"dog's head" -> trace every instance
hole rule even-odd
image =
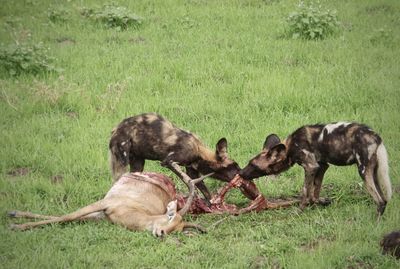
[[[168,203],[166,213],[166,219],[164,215],[158,220],[154,223],[152,232],[155,237],[161,237],[170,233],[177,231],[183,231],[190,228],[194,228],[202,232],[206,232],[204,228],[201,226],[193,223],[185,222],[182,217],[177,211],[177,199]]]
[[[240,169],[241,169],[237,162],[229,158],[228,153],[228,148],[227,150],[228,144],[226,138],[221,138],[216,145],[215,158],[211,161],[199,161],[199,170],[202,174],[213,173],[212,177],[227,182],[233,179],[237,173],[239,173]]]
[[[252,179],[267,175],[277,174],[289,168],[289,164],[287,158],[287,150],[286,145],[282,144],[278,136],[274,134],[270,134],[266,139],[264,143],[262,151],[257,155],[250,160],[247,166],[240,171],[239,175],[243,178],[247,180],[252,180]]]

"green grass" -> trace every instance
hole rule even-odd
[[[145,19],[142,26],[121,31],[107,28],[80,15],[82,9],[102,6],[106,1],[2,1],[0,7],[0,44],[5,47],[10,44],[43,44],[56,59],[53,64],[63,72],[11,77],[6,70],[0,68],[0,122],[1,126],[0,153],[0,263],[2,268],[250,268],[399,268],[399,261],[380,254],[379,241],[384,233],[400,228],[400,155],[399,151],[400,67],[400,2],[395,0],[337,1],[320,1],[325,8],[336,9],[341,24],[339,32],[321,41],[292,40],[285,37],[285,19],[299,4],[296,0],[188,1],[113,1]],[[305,124],[346,120],[366,123],[380,133],[388,150],[394,194],[381,221],[376,221],[376,207],[364,189],[355,167],[331,167],[325,176],[323,195],[335,198],[334,203],[328,207],[307,208],[302,214],[295,208],[242,215],[237,217],[211,216],[187,217],[208,227],[222,218],[227,218],[206,234],[192,237],[175,234],[162,240],[154,238],[148,233],[134,233],[108,223],[95,223],[55,225],[24,232],[9,231],[5,211],[12,209],[26,210],[48,214],[64,214],[101,198],[110,187],[111,179],[108,164],[108,143],[111,129],[125,117],[151,111],[160,113],[181,127],[197,134],[212,148],[221,136],[228,139],[230,156],[242,166],[260,150],[266,136],[273,132],[283,137]],[[267,197],[297,194],[302,186],[303,170],[295,166],[276,180],[258,179],[257,184]],[[248,202],[236,190],[228,197],[229,201],[243,205]],[[147,162],[145,169],[173,175],[155,162]],[[49,21],[49,10],[65,10],[62,20]],[[19,176],[9,175],[18,168],[26,168],[27,174]],[[214,190],[222,184],[209,179],[205,182]]]

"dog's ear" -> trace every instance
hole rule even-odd
[[[263,147],[264,150],[268,150],[277,145],[281,142],[279,138],[276,134],[271,134],[267,136],[265,141]]]
[[[277,162],[282,160],[286,158],[286,146],[283,144],[277,144],[270,149],[267,154],[268,159],[272,160]]]
[[[216,147],[216,154],[219,160],[224,160],[228,158],[227,146],[227,142],[226,138],[222,138],[217,142]]]

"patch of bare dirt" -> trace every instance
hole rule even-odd
[[[71,112],[66,112],[66,116],[70,118],[74,119],[78,118],[79,114],[77,112],[69,111]]]
[[[380,13],[392,13],[394,12],[394,8],[392,6],[385,4],[382,4],[378,5],[365,7],[367,8],[365,9],[368,14],[373,15]]]
[[[324,245],[328,244],[328,243],[333,240],[328,238],[322,237],[318,237],[317,239],[310,242],[305,243],[300,246],[300,249],[305,252],[310,252],[315,250]]]
[[[140,36],[132,38],[129,39],[130,44],[131,43],[140,44],[146,43],[146,39]]]
[[[346,267],[348,269],[361,269],[359,268],[366,269],[373,269],[374,267],[370,264],[367,262],[363,261],[359,258],[354,256],[350,256],[346,258],[347,262],[348,262],[351,264]]]
[[[14,177],[19,177],[24,176],[30,173],[31,171],[31,169],[26,167],[18,167],[20,168],[15,168],[9,171],[8,172],[7,174]]]
[[[58,184],[63,182],[64,177],[61,175],[55,175],[51,177],[51,182],[54,184]]]
[[[258,269],[259,268],[265,268],[267,263],[267,258],[263,256],[256,256],[253,260],[251,264],[250,268]]]
[[[252,261],[249,267],[249,268],[256,269],[262,268],[281,269],[282,267],[278,259],[276,258],[272,258],[272,261],[268,261],[268,258],[264,256],[256,256]]]
[[[57,38],[56,40],[60,45],[65,46],[73,45],[77,42],[75,40],[67,37],[60,37],[62,38]]]
[[[46,101],[51,104],[56,104],[63,93],[59,91],[58,91],[53,87],[41,82],[35,80],[34,88],[35,96],[41,100],[42,100]]]

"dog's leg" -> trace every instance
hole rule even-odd
[[[130,155],[130,161],[129,159],[130,168],[130,172],[143,172],[145,161],[144,159],[138,158],[134,156]]]
[[[304,209],[309,203],[314,203],[318,200],[315,197],[315,193],[314,188],[315,190],[314,182],[317,175],[320,170],[320,165],[317,161],[315,155],[310,151],[306,150],[302,150],[301,161],[303,167],[305,172],[305,177],[304,182],[302,202],[301,201],[300,209]],[[328,168],[321,168],[326,170]],[[323,173],[321,173],[322,175],[323,177]]]
[[[305,169],[305,177],[303,189],[303,195],[300,207],[303,210],[308,204],[317,202],[314,196],[314,180],[317,172],[317,168],[312,168],[308,166]]]
[[[201,182],[196,183],[196,187],[198,188],[205,198],[209,206],[211,205],[210,201],[211,199],[211,195],[207,187],[203,181],[199,181]],[[198,171],[193,168],[189,166],[186,166],[186,172],[188,176],[192,179],[196,179],[200,177],[200,175]]]
[[[325,205],[330,203],[330,200],[320,200],[320,193],[325,172],[326,172],[329,167],[329,165],[325,163],[319,163],[319,168],[314,179],[314,196],[316,201],[320,204]]]

